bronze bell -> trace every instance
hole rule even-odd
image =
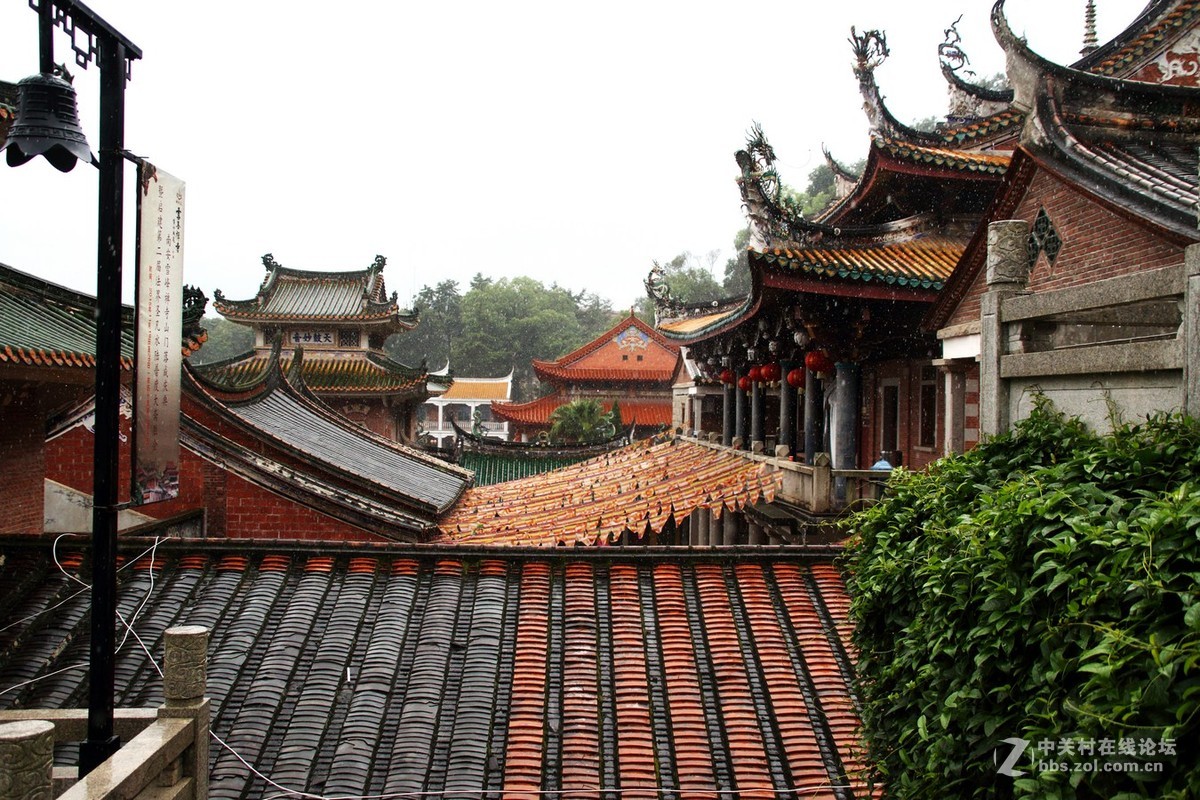
[[[69,172],[79,160],[99,164],[89,147],[79,121],[75,90],[67,80],[54,74],[42,73],[22,80],[18,85],[18,98],[16,115],[4,145],[9,166],[18,166],[42,154],[54,167],[63,172]]]

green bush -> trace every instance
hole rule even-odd
[[[1200,798],[1200,744],[1196,717],[1200,693],[1200,422],[1168,414],[1099,437],[1039,399],[1029,419],[964,455],[943,459],[923,473],[896,471],[883,502],[854,516],[847,558],[857,650],[864,742],[889,797],[901,798]],[[1010,778],[997,768],[1010,751],[1006,737],[1030,742]],[[1093,754],[1058,753],[1058,745],[1094,746]],[[1039,768],[1038,760],[1066,763],[1067,771]]]

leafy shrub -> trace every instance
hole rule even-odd
[[[942,459],[924,473],[896,471],[884,501],[852,518],[848,558],[865,744],[889,796],[900,798],[1179,798],[1200,796],[1200,736],[1196,717],[1200,700],[1200,422],[1177,415],[1164,415],[1101,438],[1039,400],[1029,419],[964,455]],[[1050,745],[1125,741],[1156,743],[1156,753],[1056,756]],[[997,767],[1011,749],[1000,742],[1013,736],[1031,742],[1011,778]],[[1068,771],[1039,769],[1038,759],[1068,763]]]

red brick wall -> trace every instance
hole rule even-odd
[[[0,515],[0,534],[15,533],[40,533],[43,527],[44,507],[44,446],[46,413],[37,395],[28,390],[7,384],[0,384],[0,395],[6,402],[0,408],[0,467],[4,474],[3,511]]]
[[[1033,223],[1040,207],[1044,207],[1064,244],[1053,266],[1044,254],[1040,254],[1031,273],[1029,288],[1033,292],[1047,291],[1088,284],[1101,280],[1183,263],[1183,247],[1167,242],[1145,228],[1098,204],[1047,172],[1040,172],[1034,179],[1026,196],[1019,206],[1015,217]]]
[[[378,536],[266,490],[213,464],[184,448],[181,452],[180,497],[170,501],[138,507],[138,512],[160,519],[200,507],[205,508],[208,535],[239,538],[356,541],[379,541]],[[45,444],[45,465],[24,472],[36,476],[37,494],[37,524],[40,531],[43,512],[42,475],[90,495],[92,484],[92,433],[80,426]],[[122,500],[128,499],[129,444],[126,440],[121,449]],[[9,457],[0,450],[0,462],[9,470]],[[122,432],[128,436],[129,420],[121,418]],[[43,422],[38,431],[38,438],[45,437]],[[10,431],[6,425],[1,438]]]
[[[1040,208],[1044,208],[1064,244],[1054,264],[1050,264],[1044,253],[1040,254],[1030,276],[1029,289],[1036,292],[1060,289],[1083,285],[1106,279],[1183,263],[1183,248],[1165,240],[1153,232],[1106,208],[1046,171],[1039,171],[1012,217],[1032,224]],[[986,290],[986,271],[981,269],[970,289],[949,320],[947,326],[978,321],[980,316],[980,297]]]
[[[895,382],[898,388],[899,404],[898,438],[904,466],[911,469],[922,469],[940,457],[944,431],[944,379],[940,372],[936,373],[934,384],[936,392],[936,427],[933,447],[919,447],[921,368],[929,365],[929,361],[889,361],[864,370],[861,389],[860,406],[863,411],[859,436],[859,466],[867,469],[878,460],[882,449],[883,385]]]

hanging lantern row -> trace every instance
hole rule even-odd
[[[803,390],[806,382],[806,369],[798,368],[791,369],[784,377],[781,366],[777,361],[767,364],[750,366],[745,375],[739,378],[733,369],[727,368],[723,369],[718,376],[721,383],[729,385],[736,385],[744,391],[749,391],[755,383],[773,384],[785,379],[792,388]],[[806,368],[825,380],[835,372],[835,361],[824,351],[810,351],[805,356],[804,363]]]

